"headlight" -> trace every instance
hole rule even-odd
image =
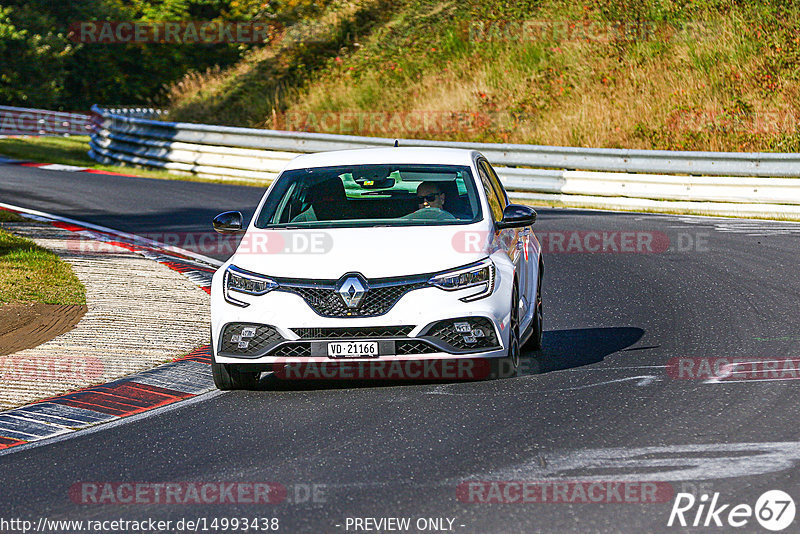
[[[438,274],[432,277],[429,281],[430,284],[447,291],[451,291],[465,289],[474,287],[479,290],[471,295],[461,298],[462,301],[467,302],[473,301],[488,296],[493,292],[495,284],[495,267],[491,259],[487,258],[479,262],[456,269]]]
[[[226,301],[232,304],[244,307],[248,306],[248,303],[238,300],[231,295],[236,292],[251,295],[262,295],[268,293],[279,286],[276,282],[266,277],[250,272],[241,269],[232,265],[226,269],[224,277],[224,296]]]

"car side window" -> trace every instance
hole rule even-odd
[[[496,190],[492,185],[491,180],[486,170],[480,161],[477,167],[486,196],[495,222],[502,220],[503,212],[502,204]]]
[[[485,160],[481,160],[480,165],[484,168],[487,173],[489,177],[490,181],[495,189],[501,202],[502,207],[505,208],[509,203],[507,195],[496,173],[489,163]]]

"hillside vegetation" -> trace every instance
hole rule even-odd
[[[180,44],[157,42],[117,43],[80,42],[70,31],[76,23],[95,21],[139,22],[190,21],[263,21],[276,28],[292,25],[299,20],[317,15],[326,4],[324,0],[118,0],[1,0],[0,5],[0,105],[35,107],[73,111],[87,111],[92,104],[117,105],[163,105],[165,86],[177,81],[188,71],[236,64],[255,45],[248,43],[226,43]]]
[[[249,50],[235,66],[190,72],[166,92],[172,119],[233,125],[397,137],[580,146],[666,149],[753,151],[800,151],[800,7],[790,0],[590,0],[577,3],[557,0],[436,1],[432,0],[333,0],[286,31],[272,46]]]

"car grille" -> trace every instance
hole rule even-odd
[[[499,345],[492,322],[489,319],[481,317],[470,317],[458,319],[448,319],[434,324],[427,332],[426,337],[432,337],[437,339],[449,346],[459,350],[486,349],[495,348],[499,348]],[[474,341],[471,340],[469,334],[466,335],[456,330],[455,323],[468,323],[473,332],[478,329],[485,334],[481,337],[474,337]]]
[[[311,357],[311,347],[309,343],[296,342],[294,343],[287,343],[278,347],[269,353],[269,356],[286,357]]]
[[[284,342],[267,353],[268,356],[283,357],[289,358],[296,357],[308,357],[312,356],[311,341]],[[395,341],[395,349],[394,354],[400,356],[429,354],[441,351],[425,341],[410,338]]]
[[[397,355],[403,355],[426,354],[437,352],[440,351],[422,340],[402,340],[395,343],[395,351]]]
[[[273,327],[266,325],[247,323],[230,323],[224,327],[219,346],[219,352],[240,356],[254,356],[268,347],[277,343],[284,339]],[[242,333],[247,334],[254,333],[250,335],[243,336]]]
[[[470,317],[440,321],[427,328],[421,339],[406,337],[415,327],[407,326],[297,328],[292,330],[299,336],[300,340],[287,342],[273,326],[249,323],[230,323],[225,326],[219,344],[219,353],[245,357],[255,357],[263,355],[288,358],[312,356],[312,341],[344,339],[394,339],[394,354],[399,356],[420,355],[441,352],[451,352],[458,353],[500,348],[492,322],[486,317]],[[471,329],[469,333],[459,332],[456,328],[456,323],[467,323]],[[478,329],[482,332],[482,336],[473,335]]]
[[[418,277],[402,279],[384,279],[366,280],[369,287],[358,307],[350,308],[344,303],[336,288],[336,281],[319,281],[314,283],[306,280],[297,280],[275,279],[279,286],[278,290],[289,292],[299,295],[312,309],[317,314],[324,317],[345,318],[358,318],[379,316],[385,314],[408,292],[428,286],[427,277]]]
[[[413,330],[413,326],[386,326],[382,327],[361,327],[339,328],[299,328],[291,329],[302,339],[338,339],[361,338],[380,338],[405,337]]]

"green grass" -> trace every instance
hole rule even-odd
[[[30,240],[16,236],[4,230],[0,230],[0,304],[16,301],[66,305],[71,304],[82,305],[86,303],[84,287],[72,271],[71,267],[52,252],[40,247]],[[5,212],[0,211],[0,217],[12,218]]]
[[[15,213],[5,210],[0,210],[0,223],[5,222],[22,222],[27,220],[20,216]]]
[[[0,139],[0,154],[8,157],[26,161],[70,165],[152,178],[173,179],[175,175],[171,175],[165,171],[159,171],[140,169],[124,166],[101,165],[88,156],[89,146],[89,136],[54,137],[32,137]]]
[[[71,136],[69,137],[32,137],[0,139],[0,155],[19,160],[77,166],[141,177],[154,179],[177,180],[219,183],[235,185],[255,185],[245,180],[225,180],[170,173],[166,171],[130,166],[118,166],[98,164],[88,156],[89,146],[89,136]]]

